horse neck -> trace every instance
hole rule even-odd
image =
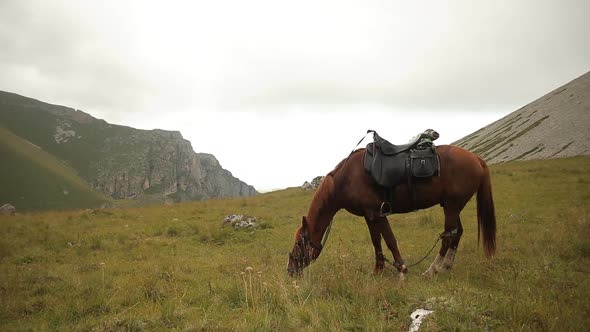
[[[307,220],[310,233],[312,240],[316,241],[316,243],[321,243],[323,237],[334,216],[339,209],[336,205],[334,194],[333,176],[329,175],[324,178],[324,179],[314,195],[307,214]]]

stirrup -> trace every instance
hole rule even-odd
[[[392,208],[390,203],[385,201],[381,204],[380,211],[380,216],[383,217],[392,214]]]

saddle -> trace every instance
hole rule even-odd
[[[386,190],[386,198],[381,207],[381,214],[386,215],[391,214],[391,191],[398,185],[402,183],[408,183],[411,192],[412,202],[414,199],[414,190],[413,185],[414,179],[423,179],[439,175],[440,171],[440,162],[433,141],[440,137],[438,133],[431,129],[429,129],[424,132],[417,135],[407,144],[399,145],[393,144],[379,136],[374,130],[367,131],[373,133],[374,141],[366,146],[364,158],[364,170],[370,174],[377,184]]]

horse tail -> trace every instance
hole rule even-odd
[[[484,251],[487,257],[491,257],[494,255],[496,248],[496,224],[495,211],[492,193],[491,181],[489,168],[483,160],[480,161],[484,171],[484,174],[477,192],[477,207],[478,229],[478,244],[480,237],[480,233],[483,238],[483,245]]]

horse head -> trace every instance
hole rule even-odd
[[[289,259],[287,268],[289,276],[298,276],[302,274],[303,269],[317,259],[322,249],[321,244],[315,244],[312,242],[306,217],[302,217],[302,225],[295,233],[295,242],[292,250],[289,255]]]

